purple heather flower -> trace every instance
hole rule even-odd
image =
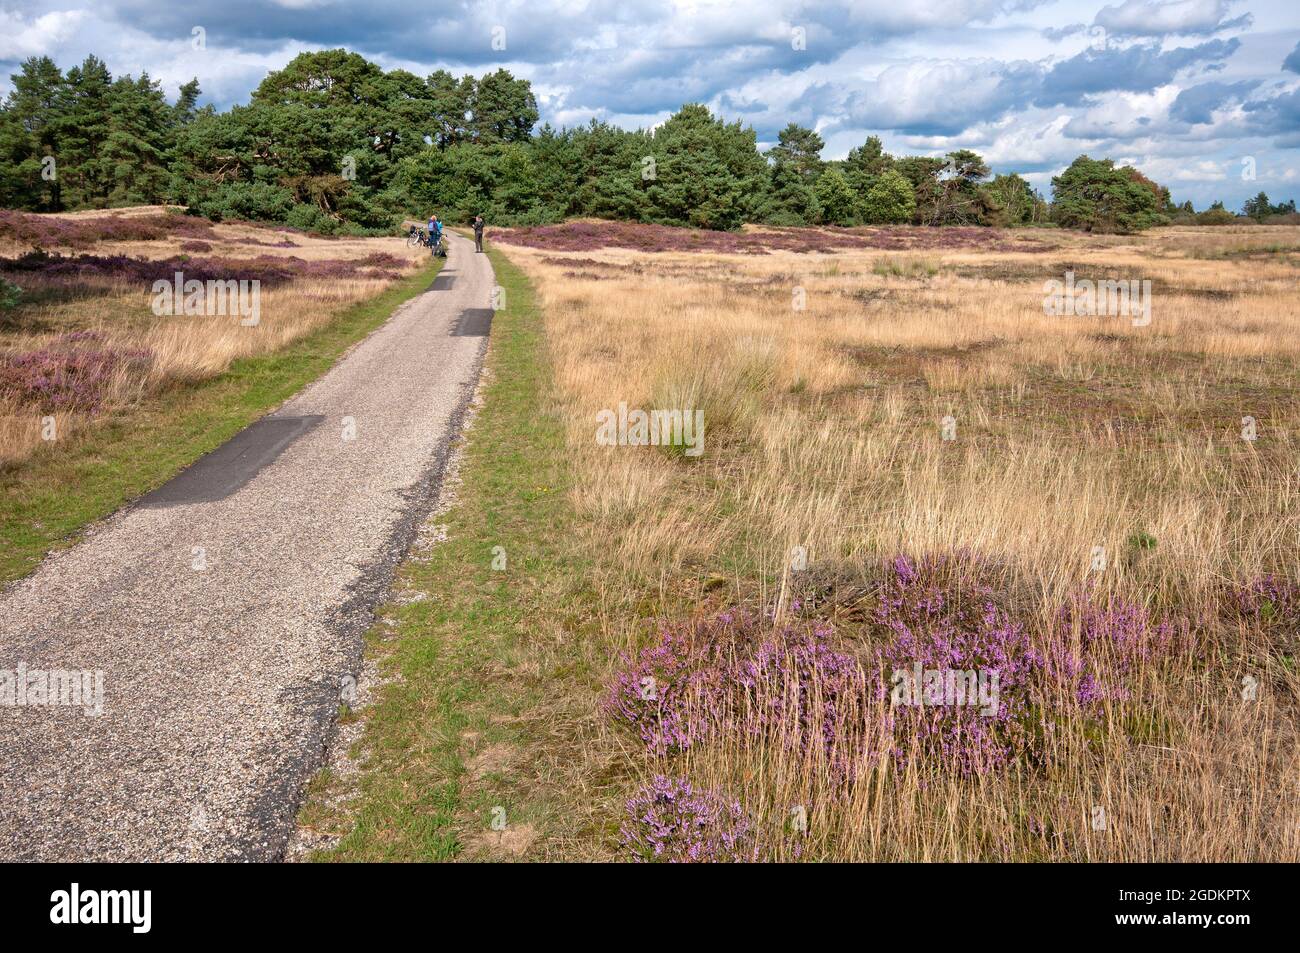
[[[621,843],[638,861],[680,863],[753,861],[757,858],[758,847],[750,822],[739,801],[727,798],[717,791],[695,789],[686,779],[657,775],[647,784],[642,786],[626,804],[626,818],[620,832]]]

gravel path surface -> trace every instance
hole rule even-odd
[[[447,452],[481,367],[491,316],[492,269],[469,241],[452,234],[450,258],[432,289],[399,308],[390,320],[299,396],[164,487],[97,526],[80,545],[47,559],[34,574],[0,594],[0,691],[9,673],[53,670],[102,672],[102,714],[28,699],[25,706],[0,706],[0,860],[275,860],[284,850],[304,784],[318,764],[338,705],[360,664],[361,638],[417,525],[434,504]]]

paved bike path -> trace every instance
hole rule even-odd
[[[449,233],[450,256],[434,287],[408,302],[317,382],[167,484],[92,529],[79,545],[47,558],[35,573],[0,593],[0,671],[102,671],[103,711],[98,716],[64,705],[0,706],[0,859],[81,860],[273,860],[282,855],[305,783],[318,765],[346,676],[359,670],[362,634],[421,518],[434,504],[446,455],[478,377],[490,325],[493,276],[488,259],[463,238]]]

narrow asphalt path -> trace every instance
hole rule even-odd
[[[303,788],[317,765],[350,675],[359,671],[362,634],[417,526],[435,502],[448,449],[478,377],[491,320],[492,269],[469,241],[452,235],[449,260],[430,290],[399,308],[390,320],[299,396],[164,486],[101,524],[74,548],[48,558],[34,574],[0,594],[0,679],[26,666],[29,704],[0,707],[0,860],[275,860],[283,854]],[[31,700],[33,672],[102,672],[102,714]]]

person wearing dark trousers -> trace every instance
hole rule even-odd
[[[476,247],[476,251],[480,253],[483,252],[483,243],[484,221],[482,215],[476,215],[473,222],[473,227]]]

